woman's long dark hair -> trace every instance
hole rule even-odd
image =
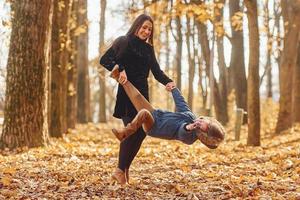
[[[136,32],[140,29],[144,22],[148,20],[149,21],[152,23],[152,30],[149,38],[148,39],[148,43],[150,43],[153,47],[153,43],[154,25],[153,20],[150,16],[145,14],[142,14],[138,16],[134,21],[126,34],[126,39],[122,39],[124,40],[120,41],[121,39],[117,40],[116,39],[112,45],[117,57],[117,59],[121,58],[121,57],[123,53],[126,49],[128,44],[128,38],[136,34]]]

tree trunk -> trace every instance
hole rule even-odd
[[[267,82],[266,86],[267,98],[272,98],[273,95],[272,90],[272,73],[271,58],[271,53],[268,49],[267,56],[267,62],[266,67],[267,73],[266,71],[267,75],[266,73],[267,77]]]
[[[266,88],[267,98],[272,98],[272,74],[271,55],[273,43],[273,40],[274,30],[272,35],[269,23],[270,19],[269,4],[269,0],[267,0],[264,4],[264,10],[265,14],[264,23],[264,27],[266,28],[267,40],[267,60],[264,73],[261,78],[260,85],[262,84],[264,76],[266,75],[267,79],[266,84]]]
[[[205,61],[205,71],[206,75],[209,75],[210,73],[210,62],[211,64],[210,57],[210,51],[207,33],[207,26],[202,23],[197,22],[197,26],[199,35],[202,53]],[[218,86],[218,85],[214,76],[211,76],[212,80],[210,80],[210,85],[213,97],[213,103],[217,120],[222,121],[220,122],[224,124],[227,122],[222,120],[222,118],[224,110],[221,106],[222,105],[221,101],[220,92]]]
[[[70,47],[69,56],[68,79],[68,85],[67,106],[67,127],[70,128],[75,128],[75,126],[77,122],[77,76],[78,78],[77,71],[77,66],[75,62],[76,54],[77,54],[76,49],[76,45],[77,37],[75,34],[76,24],[72,26],[71,25],[75,23],[76,23],[76,5],[77,7],[75,0],[72,2],[71,15],[71,20],[69,20],[70,36],[70,44],[69,49]]]
[[[278,133],[291,127],[293,118],[292,109],[292,104],[293,80],[291,76],[294,72],[296,66],[297,58],[298,42],[300,22],[300,14],[299,10],[300,0],[289,2],[292,4],[287,4],[289,11],[289,16],[288,20],[290,25],[287,27],[287,31],[284,38],[284,47],[281,56],[279,74],[280,72],[280,90],[279,109],[278,120],[276,126],[276,132]]]
[[[188,72],[188,104],[191,109],[192,111],[193,109],[193,92],[194,94],[193,86],[195,71],[195,64],[191,51],[191,43],[190,39],[191,35],[190,18],[187,14],[186,16],[187,22],[186,24],[187,28],[186,37],[186,41],[188,56],[189,71]]]
[[[247,88],[248,94],[247,93],[248,98],[248,133],[247,144],[253,146],[260,146],[260,112],[259,89],[259,32],[258,27],[257,4],[257,0],[244,0],[245,4],[247,8],[247,13],[249,33],[249,55],[248,78]]]
[[[53,5],[53,18],[52,39],[51,58],[52,62],[51,75],[51,111],[51,117],[49,131],[50,136],[55,137],[61,137],[67,130],[67,77],[68,55],[67,44],[69,40],[69,32],[68,23],[70,15],[71,8],[71,4],[70,0],[54,0]]]
[[[100,70],[99,80],[100,84],[100,89],[99,94],[100,92],[99,107],[99,122],[105,122],[107,121],[106,116],[106,105],[105,96],[106,92],[105,75],[105,71],[103,66]],[[105,20],[106,4],[106,0],[101,0],[101,7],[100,26],[100,49],[100,55],[102,55],[104,46],[105,26]]]
[[[199,79],[198,84],[199,88],[198,91],[199,97],[201,94],[202,98],[202,109],[205,109],[207,106],[207,91],[208,85],[205,77],[207,76],[205,74],[204,76],[205,70],[204,65],[204,61],[203,57],[199,54],[199,56],[197,52],[197,56],[196,58],[199,64],[198,65],[198,71]],[[201,34],[197,33],[197,39],[198,43],[201,43],[200,36],[200,35]],[[194,26],[196,26],[196,21]],[[199,32],[199,28],[198,31]]]
[[[169,31],[170,27],[169,26],[165,26],[166,39],[165,41],[166,57],[165,63],[166,67],[165,70],[168,75],[170,71],[170,43],[169,39],[170,39],[169,35]],[[167,110],[171,110],[171,101],[170,94],[168,93],[166,93],[167,97],[166,95],[167,106],[166,104]]]
[[[293,113],[293,122],[300,122],[300,86],[300,43],[300,37],[298,43],[298,48],[297,63],[295,67],[294,77],[293,82],[294,80],[293,87],[293,109],[291,110],[295,111]]]
[[[232,26],[232,20],[231,22],[231,26],[232,36],[231,41],[232,47],[230,63],[231,72],[233,73],[229,77],[234,79],[234,85],[236,100],[236,106],[239,108],[243,108],[246,112],[247,108],[247,83],[245,70],[244,55],[244,49],[243,42],[244,44],[243,35],[243,31],[241,30],[235,30],[235,26]],[[235,13],[240,12],[241,12],[241,9],[239,5],[240,0],[230,0],[229,3],[230,18],[231,20]],[[242,123],[247,123],[247,116],[244,117],[244,122]]]
[[[176,25],[176,31],[177,35],[176,40],[176,57],[175,55],[176,62],[176,70],[177,80],[176,78],[177,83],[176,83],[179,90],[181,90],[182,85],[181,76],[181,71],[182,65],[181,67],[182,53],[182,32],[181,18],[178,16],[177,15],[175,19]]]
[[[12,30],[7,68],[5,105],[3,131],[0,137],[0,147],[12,149],[24,146],[31,147],[43,146],[48,140],[48,129],[47,100],[48,102],[47,85],[49,80],[47,80],[47,74],[49,66],[49,56],[52,10],[52,1],[28,0],[12,2],[12,10],[14,14],[12,18]]]
[[[217,40],[216,38],[217,46],[218,58],[219,74],[220,72],[219,80],[220,100],[220,105],[222,112],[221,111],[220,121],[224,124],[226,124],[229,120],[227,106],[227,76],[225,60],[224,51],[223,35],[217,35]],[[215,10],[215,14],[217,23],[219,27],[223,30],[223,8],[218,9],[216,6]],[[224,4],[226,0],[222,0],[217,3],[221,3]]]
[[[77,46],[76,44],[77,49],[76,64],[78,68],[78,87],[77,85],[78,90],[77,95],[78,93],[78,106],[77,119],[79,123],[86,123],[91,120],[90,105],[90,90],[89,85],[88,62],[88,32],[87,9],[87,0],[78,0],[77,21],[78,27],[85,31],[80,34],[77,39]]]

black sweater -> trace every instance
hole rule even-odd
[[[165,75],[163,71],[161,71],[160,67],[156,59],[153,47],[149,44],[135,36],[122,36],[117,39],[116,48],[110,47],[106,52],[100,59],[100,64],[110,71],[111,71],[116,64],[120,65],[120,69],[125,69],[127,76],[128,80],[136,87],[147,100],[149,100],[148,82],[147,80],[150,70],[151,70],[156,80],[165,85],[173,81]],[[118,88],[116,104],[115,109],[113,116],[119,118],[126,116],[133,117],[135,116],[137,112],[129,99],[122,86],[119,84]],[[118,58],[114,49],[118,49],[118,46],[127,44],[123,54]]]

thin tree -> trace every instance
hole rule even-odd
[[[299,38],[298,45],[298,49],[297,54],[298,52],[297,59],[297,63],[295,67],[294,77],[293,82],[294,80],[293,87],[293,106],[293,110],[296,112],[293,112],[293,121],[299,123],[300,121],[300,112],[298,112],[300,109],[300,43],[300,36]]]
[[[72,3],[71,14],[70,19],[68,23],[68,25],[70,29],[70,43],[68,44],[69,54],[68,76],[68,85],[67,106],[67,127],[70,128],[75,128],[75,126],[77,122],[77,66],[75,63],[76,53],[77,55],[76,48],[77,50],[76,45],[77,37],[75,33],[76,29],[76,8],[77,10],[76,5],[77,7],[75,0]]]
[[[165,66],[166,66],[165,70],[167,74],[169,74],[171,66],[170,65],[170,38],[169,34],[170,30],[170,26],[165,26],[165,36],[166,34],[165,41],[165,50],[166,52],[165,57],[166,55],[165,62]],[[167,93],[166,92],[167,97],[166,95],[166,104],[167,102],[166,108],[169,110],[171,110],[171,99],[169,94]]]
[[[177,87],[181,90],[182,85],[181,72],[182,64],[181,66],[182,54],[182,30],[181,17],[178,15],[177,14],[175,18],[176,28],[176,35],[175,39],[176,43],[176,53],[175,57],[176,63],[176,73],[177,77],[176,81]],[[180,1],[177,0],[176,4],[178,8]],[[176,12],[178,12],[178,9],[176,9]]]
[[[50,110],[51,114],[49,132],[50,136],[57,137],[61,137],[67,130],[67,85],[68,81],[67,77],[68,67],[68,61],[69,59],[67,45],[70,39],[69,32],[68,22],[70,17],[71,10],[72,0],[53,0],[53,18],[51,48],[51,89]]]
[[[245,70],[245,66],[244,59],[245,61],[244,50],[244,42],[242,26],[241,24],[237,25],[235,21],[238,17],[241,12],[240,0],[229,0],[229,8],[231,24],[231,28],[232,36],[230,41],[232,46],[231,53],[230,63],[231,73],[230,77],[234,80],[233,83],[235,91],[236,101],[236,106],[245,110],[247,110],[247,83]],[[247,123],[247,118],[245,115],[244,119],[244,123]]]
[[[193,92],[194,90],[193,85],[195,73],[195,64],[191,50],[191,39],[189,39],[193,36],[191,32],[191,19],[189,15],[190,14],[186,14],[186,25],[187,29],[186,34],[186,41],[188,56],[188,63],[189,67],[188,74],[188,104],[191,109],[193,109]],[[186,2],[187,4],[187,1]]]
[[[270,25],[269,20],[270,22],[269,2],[269,0],[267,0],[265,3],[264,7],[265,13],[265,18],[264,25],[266,29],[267,39],[267,60],[265,68],[265,70],[267,78],[267,82],[266,86],[267,96],[268,98],[272,98],[273,94],[272,93],[272,72],[271,57],[273,48],[272,45],[273,34],[271,32]],[[261,82],[262,84],[262,81]]]
[[[221,114],[220,119],[224,124],[228,122],[229,120],[227,106],[227,78],[228,80],[225,61],[224,48],[224,42],[223,44],[224,37],[223,16],[223,9],[225,2],[225,0],[215,1],[215,6],[214,13],[216,21],[215,23],[217,35],[216,40],[218,56],[218,65],[220,74],[219,79],[219,85],[218,83],[219,88],[221,101],[220,102],[221,110],[222,110]]]
[[[222,109],[221,104],[221,100],[220,91],[218,85],[214,76],[211,72],[213,71],[211,67],[213,66],[213,61],[214,57],[211,50],[209,46],[209,41],[207,31],[207,26],[203,20],[196,20],[197,30],[198,28],[199,39],[201,47],[201,50],[205,64],[205,73],[207,77],[210,73],[211,74],[210,78],[209,76],[210,82],[209,88],[210,86],[210,91],[212,91],[213,98],[213,103],[215,111],[216,118],[224,124],[226,123],[221,116],[223,116],[224,109]],[[190,2],[197,5],[195,6],[198,6],[203,7],[200,9],[204,9],[203,6],[205,2],[198,0],[193,0]],[[199,17],[196,13],[195,16],[197,18]],[[202,11],[205,12],[205,10]]]
[[[99,94],[100,92],[99,103],[99,122],[105,122],[107,121],[106,116],[106,104],[105,97],[106,91],[105,76],[105,72],[104,67],[102,67],[100,68],[99,77],[99,81],[100,89]],[[105,26],[105,20],[106,4],[106,0],[101,0],[100,7],[100,15],[101,13],[100,20],[100,41],[99,50],[101,56],[102,54],[102,50],[104,47]]]
[[[47,76],[49,65],[49,51],[50,33],[52,9],[52,1],[28,0],[12,1],[12,9],[13,13],[12,22],[12,32],[11,36],[7,68],[5,105],[4,112],[4,118],[3,131],[0,137],[0,147],[11,149],[24,146],[31,147],[43,146],[48,141],[47,100],[47,85],[48,83]]]
[[[249,55],[248,78],[247,87],[248,95],[247,93],[248,99],[248,133],[247,144],[253,146],[260,146],[260,112],[259,89],[259,32],[258,27],[257,4],[257,0],[244,0],[247,9],[247,13],[249,33]]]
[[[76,52],[77,52],[75,61],[77,66],[78,72],[78,84],[77,88],[78,102],[77,119],[79,123],[86,123],[91,120],[90,105],[90,87],[89,83],[88,64],[88,31],[87,8],[87,0],[76,0],[78,5],[77,8],[77,18],[76,16],[78,28],[77,29],[80,34],[78,35],[77,39]]]
[[[175,16],[174,18],[176,26],[176,35],[173,31],[172,22],[172,20],[170,21],[171,31],[173,37],[176,43],[176,51],[174,63],[174,67],[176,71],[176,83],[177,87],[181,90],[181,68],[182,50],[182,29],[181,18],[179,14],[178,15],[179,10],[178,6],[179,7],[181,3],[179,0],[176,0],[176,3],[174,7],[173,2],[173,0],[171,0],[171,10],[174,10],[175,12]]]

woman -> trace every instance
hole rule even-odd
[[[134,85],[145,98],[149,101],[149,94],[147,78],[148,77],[150,69],[156,80],[165,85],[167,90],[168,89],[175,86],[174,82],[164,74],[156,60],[153,44],[153,36],[154,30],[152,17],[142,14],[136,18],[126,35],[118,38],[114,41],[112,47],[107,50],[100,60],[100,64],[110,71],[117,65],[119,66],[120,75],[118,81],[122,84],[126,83],[127,79]],[[121,184],[129,183],[129,168],[134,158],[138,152],[143,141],[146,135],[141,127],[135,132],[138,134],[134,134],[124,140],[120,145],[118,166],[113,174],[113,178],[115,179]],[[119,83],[116,103],[113,116],[122,119],[125,126],[134,119],[137,112],[125,92],[122,86]]]

